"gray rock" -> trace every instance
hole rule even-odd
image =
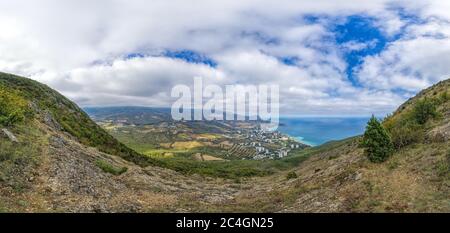
[[[59,123],[55,120],[54,119],[51,114],[52,113],[50,113],[46,111],[46,112],[43,113],[43,120],[45,124],[55,129],[59,130],[63,129],[62,128]]]
[[[32,112],[39,113],[40,113],[40,109],[39,108],[35,102],[29,102],[29,103],[28,105]]]
[[[444,142],[450,140],[450,122],[447,122],[446,124],[439,126],[428,132],[426,136],[427,136],[428,141],[435,142]]]
[[[358,172],[355,174],[355,178],[354,178],[356,181],[361,179],[363,175],[361,175],[363,174]]]
[[[17,138],[15,137],[13,133],[12,133],[8,130],[4,128],[1,130],[4,135],[9,138],[10,141],[18,143],[19,142]]]
[[[62,137],[58,136],[52,136],[51,138],[51,142],[53,146],[60,147],[58,148],[65,146],[66,144],[66,142]]]

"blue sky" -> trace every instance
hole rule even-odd
[[[190,50],[177,50],[173,51],[171,50],[167,50],[161,55],[171,58],[180,59],[190,63],[194,63],[199,64],[199,63],[207,65],[212,67],[216,67],[217,63],[212,59],[203,54]]]
[[[356,0],[341,1],[327,0],[305,1],[273,0],[215,1],[199,0],[196,5],[180,0],[158,1],[101,1],[69,4],[45,0],[35,3],[20,0],[8,3],[1,2],[0,29],[0,70],[26,76],[45,83],[61,92],[82,106],[138,105],[164,107],[170,106],[173,101],[170,96],[171,87],[179,84],[192,85],[193,77],[202,76],[209,83],[221,86],[232,84],[258,85],[263,84],[275,84],[280,86],[281,112],[285,115],[341,115],[352,116],[385,115],[422,89],[448,77],[450,73],[450,2],[434,0],[419,1],[389,0],[360,1]]]
[[[333,25],[331,26],[332,30],[336,37],[336,43],[339,45],[354,42],[358,43],[371,44],[365,48],[358,50],[343,51],[345,60],[348,66],[346,73],[353,85],[358,86],[358,82],[353,71],[353,69],[361,64],[366,56],[379,54],[385,47],[389,40],[375,24],[376,20],[372,18],[359,15],[347,16],[344,23]]]

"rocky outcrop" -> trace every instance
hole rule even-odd
[[[449,140],[450,138],[450,122],[447,122],[446,124],[439,126],[430,131],[427,135],[427,137],[430,141],[435,142],[444,142]]]

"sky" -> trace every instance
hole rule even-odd
[[[42,82],[57,90],[82,106],[122,106],[126,105],[170,107],[174,100],[170,95],[171,88],[178,84],[191,85],[195,76],[203,77],[207,83],[222,85],[237,84],[249,85],[276,84],[280,87],[280,111],[282,115],[335,116],[366,116],[372,114],[383,116],[395,110],[397,106],[423,89],[450,77],[450,2],[441,0],[403,1],[373,0],[369,1],[351,0],[346,1],[332,0],[299,1],[283,0],[190,0],[154,0],[150,1],[130,0],[93,1],[81,0],[38,0],[34,1],[14,0],[0,0],[0,71],[22,75]]]

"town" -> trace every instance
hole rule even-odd
[[[277,131],[267,131],[262,129],[259,124],[254,127],[249,129],[237,128],[233,131],[233,135],[230,135],[229,138],[234,138],[234,144],[228,151],[228,155],[232,156],[238,153],[241,157],[245,157],[257,160],[260,159],[273,159],[287,157],[291,151],[304,149],[309,146]]]

